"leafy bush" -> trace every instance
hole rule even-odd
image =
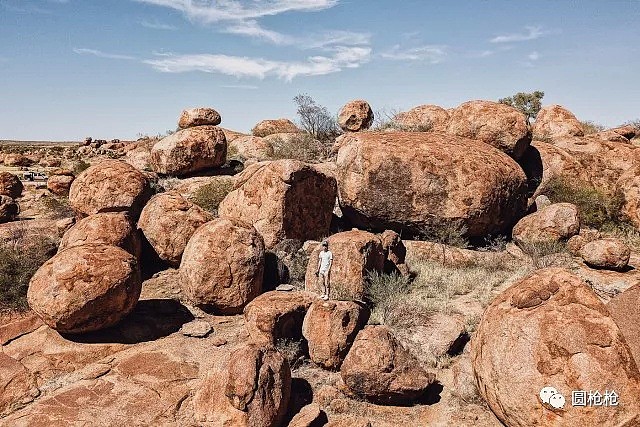
[[[271,139],[274,150],[273,158],[277,160],[282,159],[292,159],[310,163],[316,163],[321,162],[327,159],[331,156],[332,145],[328,142],[323,142],[306,133],[302,133],[296,136],[285,139],[278,137]]]
[[[520,92],[510,97],[499,99],[498,102],[514,107],[525,115],[528,121],[533,118],[535,119],[542,106],[541,101],[544,96],[544,91],[535,91],[531,93]]]
[[[341,133],[336,119],[328,112],[327,108],[316,103],[314,99],[307,94],[300,94],[294,97],[294,102],[297,106],[297,111],[300,127],[314,138],[326,143],[334,140]]]
[[[598,229],[608,226],[615,226],[626,222],[626,218],[623,217],[621,213],[624,202],[624,197],[620,190],[616,190],[613,194],[609,194],[592,186],[591,184],[574,180],[569,180],[565,178],[556,178],[549,181],[545,193],[553,203],[565,202],[574,204],[579,208],[581,224]]]
[[[190,199],[191,201],[204,209],[216,214],[218,209],[219,205],[226,196],[226,195],[232,191],[233,187],[231,180],[221,180],[209,183],[197,189]]]

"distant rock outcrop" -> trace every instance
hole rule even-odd
[[[268,136],[272,134],[281,133],[297,133],[301,130],[291,121],[287,119],[282,118],[280,119],[276,119],[264,120],[255,125],[252,130],[252,135],[259,137],[264,137]]]
[[[584,131],[581,123],[572,112],[559,105],[549,105],[542,108],[537,115],[533,127],[534,138],[539,139],[553,138],[571,136],[584,136]]]

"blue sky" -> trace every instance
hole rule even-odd
[[[181,109],[191,106],[212,106],[222,114],[224,127],[246,131],[263,118],[295,117],[294,95],[306,92],[334,113],[351,98],[367,99],[375,110],[400,110],[427,103],[450,108],[470,99],[496,99],[521,91],[544,90],[544,104],[559,103],[573,111],[579,118],[612,126],[640,117],[640,0],[541,0],[535,1],[503,0],[217,0],[0,0],[0,139],[77,140],[89,135],[95,138],[134,138],[138,134],[156,134],[175,127]]]

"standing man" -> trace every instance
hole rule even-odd
[[[322,280],[323,288],[323,292],[321,296],[322,300],[328,300],[330,291],[330,273],[332,264],[333,256],[332,252],[328,248],[328,241],[324,240],[322,243],[322,250],[319,254],[318,268],[316,272],[316,277],[320,276]]]

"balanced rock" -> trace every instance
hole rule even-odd
[[[221,116],[217,111],[211,108],[192,108],[183,110],[178,122],[179,129],[184,129],[199,126],[209,125],[216,126],[221,123]]]
[[[412,108],[411,110],[397,114],[393,119],[396,124],[400,126],[401,129],[411,131],[432,131],[445,132],[448,126],[449,118],[449,113],[442,107],[435,105],[422,105]]]
[[[352,301],[315,301],[310,307],[304,319],[302,330],[303,335],[308,342],[309,354],[311,361],[327,369],[338,369],[347,354],[359,330],[363,328],[369,318],[369,311],[365,306]]]
[[[338,115],[338,124],[345,132],[356,132],[368,129],[372,125],[374,118],[374,114],[369,104],[363,100],[354,100],[343,106]]]
[[[225,357],[219,357],[195,394],[194,403],[195,418],[199,425],[246,427],[274,427],[281,426],[287,411],[291,390],[291,372],[287,360],[273,348],[265,348],[249,344],[243,344]]]
[[[531,132],[525,115],[512,107],[501,103],[486,101],[470,101],[460,105],[451,111],[447,129],[448,133],[462,137],[478,140],[497,148],[515,159],[519,159],[524,153],[531,141]]]
[[[69,194],[70,188],[75,178],[74,176],[64,175],[53,175],[48,178],[47,183],[47,189],[52,193],[59,196],[64,196]]]
[[[181,130],[164,138],[155,144],[151,150],[150,164],[153,171],[164,175],[181,176],[212,168],[220,167],[226,162],[227,145],[224,133],[219,127],[206,125]]]
[[[9,222],[14,220],[18,215],[20,211],[19,206],[13,199],[9,197],[4,195],[0,195],[0,223]]]
[[[245,326],[249,334],[251,342],[262,345],[274,344],[280,339],[297,339],[302,338],[302,327],[305,316],[309,307],[316,298],[312,293],[296,291],[290,292],[270,291],[258,296],[245,307],[244,312]]]
[[[387,404],[404,404],[413,402],[424,394],[428,386],[436,380],[435,375],[424,370],[414,356],[407,351],[397,340],[390,329],[385,326],[368,326],[359,332],[341,367],[341,376],[348,389],[357,395],[378,403]]]
[[[213,219],[213,215],[187,200],[178,193],[172,191],[155,195],[143,209],[138,222],[138,226],[149,243],[160,259],[173,266],[179,266],[183,253],[188,242],[194,233],[200,226]]]
[[[24,188],[24,187],[20,180],[17,176],[12,174],[8,172],[0,172],[0,194],[14,199],[20,197]]]
[[[569,203],[554,203],[536,212],[526,216],[519,221],[514,228],[512,235],[514,239],[518,244],[534,242],[557,242],[568,239],[580,231],[580,224],[578,208],[574,205]]]
[[[223,314],[236,314],[241,312],[245,305],[259,295],[262,289],[264,266],[264,244],[260,236],[252,226],[230,219],[215,219],[198,228],[186,245],[180,265],[180,272],[183,278],[182,286],[185,293],[194,304],[208,306]]]
[[[479,392],[497,417],[506,425],[516,427],[535,426],[640,425],[640,402],[636,397],[640,392],[640,373],[620,330],[596,295],[585,282],[567,270],[556,268],[547,268],[533,273],[509,288],[497,297],[486,310],[471,344],[471,357]],[[620,398],[618,406],[578,407],[569,406],[573,390],[598,391],[602,394],[613,389]],[[539,391],[551,385],[568,400],[563,409],[555,409],[540,400]]]
[[[252,131],[252,135],[260,137],[265,137],[272,134],[281,133],[297,133],[301,131],[298,128],[294,123],[287,119],[280,119],[264,120],[255,125]]]
[[[59,332],[75,334],[98,330],[114,325],[130,312],[138,301],[142,284],[138,265],[134,256],[118,247],[106,245],[85,245],[70,248],[59,253],[42,265],[30,281],[27,296],[30,308],[35,311],[47,325]]]
[[[368,274],[373,271],[383,272],[386,257],[381,238],[369,232],[357,230],[352,230],[331,235],[327,240],[329,248],[333,255],[333,260],[331,270],[331,282],[330,297],[338,298],[362,299],[366,291],[366,282]],[[322,286],[317,275],[319,255],[322,249],[318,244],[309,257],[305,278],[305,290],[322,294]]]
[[[615,270],[621,270],[627,267],[630,259],[630,249],[622,240],[615,238],[605,238],[592,241],[585,244],[580,250],[580,255],[587,265],[594,267]]]
[[[584,136],[584,131],[582,125],[573,113],[559,105],[549,105],[542,108],[537,115],[533,127],[533,134],[536,139],[554,138],[568,136]]]
[[[234,218],[253,225],[263,237],[267,248],[271,248],[284,239],[295,239],[302,240],[317,239],[328,234],[337,192],[336,180],[316,170],[310,165],[294,160],[279,160],[268,162],[261,162],[250,165],[237,177],[234,188],[219,205],[219,213],[221,217]]]
[[[88,244],[98,244],[116,246],[121,248],[128,252],[138,259],[140,258],[141,250],[141,240],[138,232],[125,212],[105,212],[91,215],[79,221],[65,232],[61,240],[58,253],[68,248],[80,246]]]
[[[357,227],[403,232],[403,236],[419,235],[426,230],[457,222],[466,227],[468,236],[475,237],[498,233],[509,229],[524,212],[526,205],[526,177],[519,165],[505,154],[481,142],[439,133],[407,132],[367,132],[347,134],[338,152],[336,173],[340,192],[340,206],[344,215]]]
[[[69,193],[69,201],[71,206],[80,217],[103,212],[128,212],[132,218],[137,218],[140,212],[152,194],[149,182],[143,174],[132,166],[124,162],[116,160],[104,160],[88,168],[75,179],[71,185]]]

